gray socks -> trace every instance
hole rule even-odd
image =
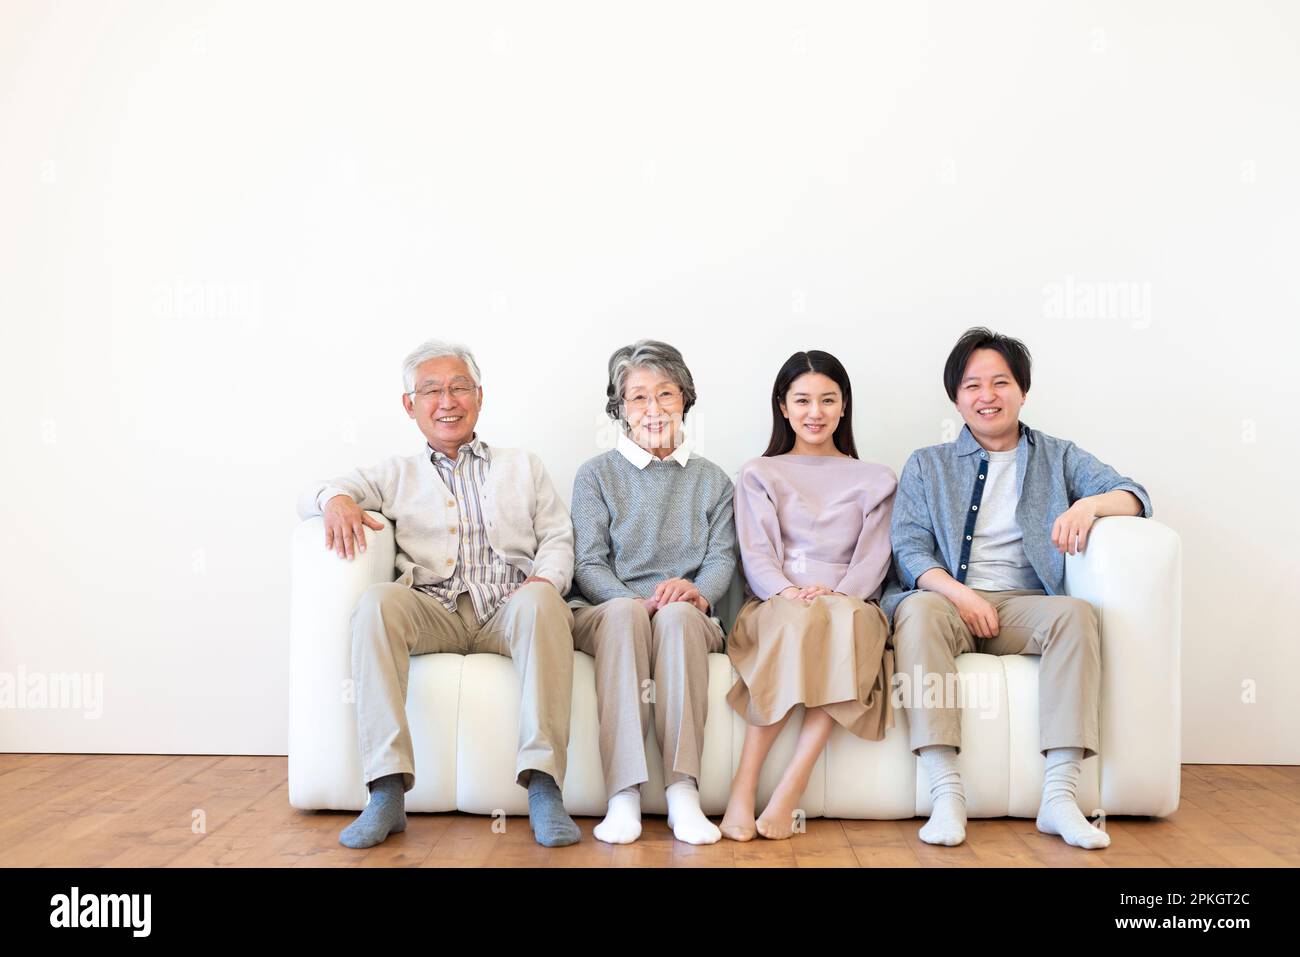
[[[382,843],[390,833],[403,832],[406,828],[406,823],[403,774],[397,773],[381,777],[370,783],[370,796],[368,804],[360,816],[340,834],[339,840],[341,844],[350,848],[366,848]]]
[[[580,838],[580,830],[564,809],[561,791],[552,776],[543,772],[534,770],[530,775],[528,786],[529,819],[537,842],[545,847],[558,847],[576,843]]]
[[[362,814],[340,834],[339,840],[342,845],[352,848],[367,848],[383,842],[390,833],[398,833],[406,830],[406,823],[403,775],[398,773],[381,777],[370,783],[370,800]],[[559,847],[579,842],[580,830],[564,810],[561,792],[553,778],[544,772],[532,771],[528,786],[529,818],[536,840],[546,847]]]

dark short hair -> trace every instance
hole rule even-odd
[[[793,354],[781,367],[775,381],[771,398],[773,425],[769,445],[763,455],[767,457],[785,454],[795,447],[795,437],[793,428],[783,414],[780,407],[794,381],[802,375],[810,372],[823,374],[834,380],[841,392],[844,409],[843,415],[832,436],[833,443],[839,451],[854,458],[858,458],[852,430],[852,400],[851,385],[846,370],[836,357],[824,351],[812,350]]]
[[[943,380],[949,399],[955,403],[958,389],[972,354],[978,349],[991,349],[1001,354],[1006,361],[1012,375],[1023,394],[1028,392],[1030,387],[1032,358],[1026,346],[1020,340],[997,333],[985,327],[972,327],[963,334],[950,353],[944,367]]]

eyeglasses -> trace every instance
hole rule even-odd
[[[412,391],[406,394],[413,398],[417,396],[427,399],[431,398],[436,402],[441,402],[445,390],[449,391],[452,398],[458,400],[462,399],[476,391],[474,387],[465,385],[454,385],[448,390],[436,387]]]
[[[653,398],[660,409],[667,409],[675,407],[681,402],[682,393],[676,390],[664,389],[654,394]],[[627,397],[623,400],[628,409],[639,411],[643,411],[647,408],[651,397],[642,393],[638,393]]]

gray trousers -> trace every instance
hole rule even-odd
[[[438,653],[492,653],[511,657],[522,684],[516,780],[525,787],[533,770],[549,773],[562,788],[566,766],[572,695],[573,615],[557,590],[549,584],[535,582],[522,585],[481,626],[476,620],[469,593],[459,595],[457,614],[450,613],[437,598],[398,583],[380,583],[368,587],[352,614],[352,674],[355,685],[360,753],[365,781],[400,772],[408,792],[414,785],[414,760],[405,707],[411,655]]]
[[[708,653],[722,651],[723,635],[719,624],[688,602],[674,602],[662,607],[651,618],[638,598],[617,598],[599,605],[574,607],[573,641],[575,649],[594,656],[599,719],[599,745],[608,796],[648,780],[645,744],[652,704],[657,737],[662,749],[665,786],[692,778],[698,780],[708,704]]]
[[[907,707],[910,746],[914,753],[929,745],[961,746],[961,712],[946,694],[918,706],[914,675],[937,675],[942,688],[954,685],[947,676],[956,674],[955,656],[966,653],[1039,655],[1039,712],[1040,748],[1081,747],[1085,758],[1097,754],[1101,660],[1099,629],[1094,611],[1086,601],[1066,596],[1047,596],[1043,591],[976,591],[996,608],[1000,624],[999,634],[989,640],[974,637],[951,602],[936,592],[922,591],[905,599],[895,611],[893,638],[896,672],[912,683],[913,705]]]

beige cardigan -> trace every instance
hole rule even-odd
[[[348,494],[361,508],[380,512],[394,524],[398,581],[409,586],[436,583],[445,580],[454,568],[458,552],[458,537],[449,531],[460,523],[455,501],[430,458],[428,449],[422,445],[420,453],[407,457],[394,456],[374,466],[356,469],[347,475],[307,486],[298,499],[298,515],[304,519],[322,514],[324,504],[337,494]],[[481,500],[489,544],[500,557],[526,575],[546,577],[564,594],[570,588],[574,564],[573,532],[569,510],[555,489],[538,455],[524,450],[490,447],[491,462]]]

